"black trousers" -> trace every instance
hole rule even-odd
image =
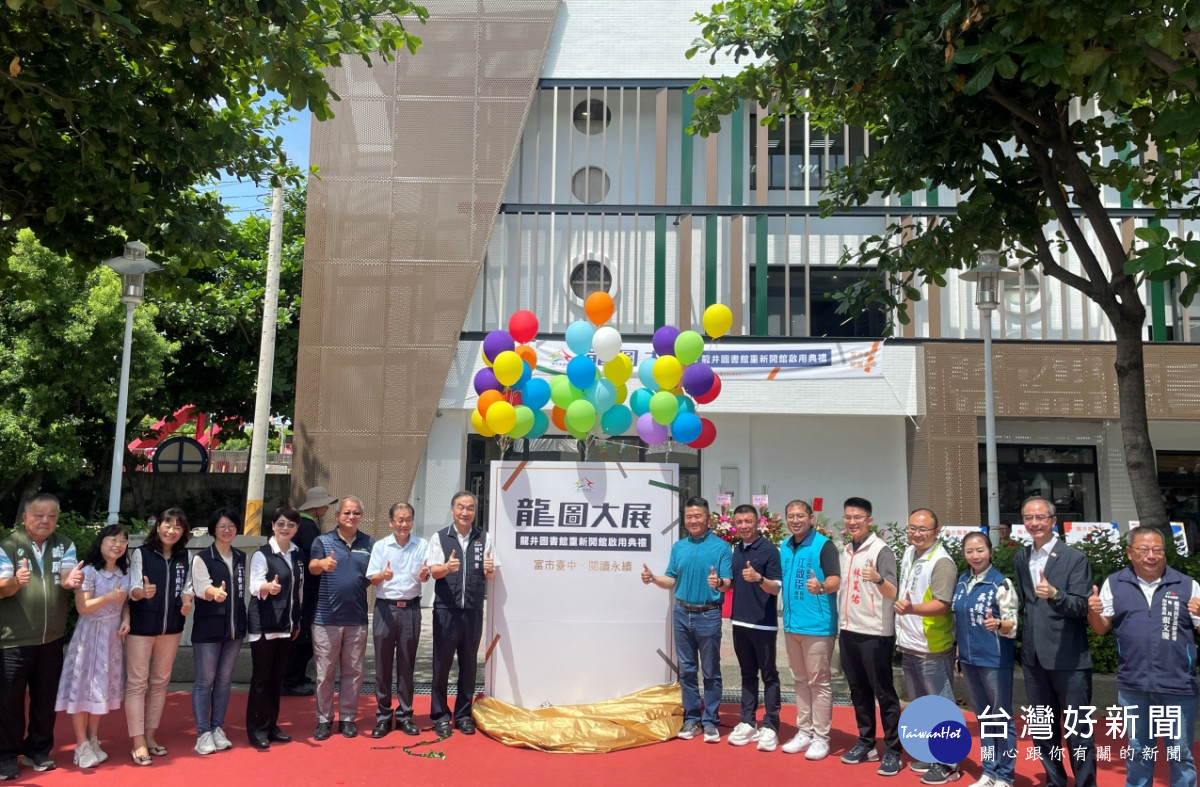
[[[313,658],[313,647],[311,635],[319,592],[319,577],[306,574],[301,605],[301,622],[298,636],[292,641],[287,663],[284,671],[283,682],[286,687],[296,687],[310,682],[306,671]]]
[[[285,667],[287,663],[292,642],[291,638],[267,639],[265,637],[250,643],[252,659],[252,671],[246,706],[246,729],[250,739],[263,739],[278,726],[279,707]]]
[[[457,694],[453,714],[455,722],[471,719],[473,700],[476,683],[477,653],[482,635],[482,609],[450,609],[434,607],[433,612],[433,680],[431,704],[431,721],[435,723],[449,720],[451,716],[448,700],[448,683],[452,663],[457,656],[458,666]]]
[[[741,700],[740,721],[755,726],[758,705],[759,675],[762,674],[764,704],[763,727],[778,732],[781,703],[780,679],[776,663],[777,641],[777,631],[750,628],[733,624],[732,629],[733,647],[741,671]]]
[[[1064,760],[1069,759],[1077,787],[1095,787],[1097,780],[1095,745],[1093,736],[1067,735],[1063,756],[1053,757],[1048,749],[1059,744],[1063,736],[1061,721],[1065,709],[1069,707],[1079,708],[1091,705],[1092,669],[1070,670],[1048,670],[1038,665],[1023,663],[1022,668],[1025,680],[1026,697],[1030,704],[1050,707],[1050,739],[1039,747],[1040,758],[1047,777],[1047,787],[1066,787],[1068,779]],[[1079,749],[1083,750],[1083,757],[1076,756]]]
[[[376,677],[375,683],[377,704],[376,722],[391,721],[394,717],[402,720],[411,720],[413,711],[414,675],[416,657],[422,622],[419,602],[414,602],[412,606],[402,608],[377,600],[374,612],[373,627],[373,640],[375,657]],[[395,671],[397,705],[394,712],[392,708],[392,690],[393,664]]]
[[[859,741],[874,748],[876,741],[875,707],[877,701],[883,728],[885,750],[900,756],[902,752],[898,731],[901,706],[894,685],[892,661],[895,636],[884,637],[843,631],[839,635],[839,649],[843,672],[848,683],[859,735]]]
[[[49,755],[54,746],[55,705],[58,686],[64,664],[64,641],[60,638],[41,645],[0,648],[0,762],[10,762],[22,755]],[[28,727],[26,731],[26,690],[29,697]]]

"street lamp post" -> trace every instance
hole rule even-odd
[[[993,376],[992,330],[991,322],[992,313],[999,305],[999,285],[1002,280],[1015,277],[1017,273],[1000,264],[1000,252],[995,250],[980,250],[977,266],[960,274],[959,279],[976,282],[976,305],[980,313],[984,350],[985,402],[985,437],[987,508],[989,535],[994,540],[995,529],[999,522],[998,475],[995,427],[995,410]]]
[[[148,258],[146,246],[138,242],[126,243],[123,255],[106,260],[104,264],[120,275],[122,281],[121,300],[126,306],[125,326],[119,386],[112,468],[109,493],[107,523],[114,524],[118,523],[125,438],[125,432],[134,310],[144,297],[144,275],[159,270],[160,266]]]

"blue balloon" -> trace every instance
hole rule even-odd
[[[672,438],[679,443],[689,443],[700,437],[703,425],[700,418],[693,413],[684,412],[677,415],[671,426]]]
[[[531,409],[537,411],[541,410],[550,400],[551,391],[549,383],[543,378],[531,378],[525,384],[522,390],[522,403]]]
[[[660,386],[654,377],[653,371],[654,363],[656,359],[651,357],[645,359],[639,364],[637,372],[642,385],[652,393],[659,390]]]
[[[550,419],[546,412],[541,410],[534,411],[534,424],[530,431],[525,435],[525,439],[534,439],[542,437],[546,432],[550,425]]]
[[[678,409],[678,413],[695,413],[695,404],[691,398],[685,394],[678,394],[676,397],[679,404]]]
[[[512,391],[513,390],[523,391],[524,387],[530,380],[532,376],[532,371],[528,364],[522,361],[522,371],[521,376],[516,383],[511,386]]]
[[[589,389],[596,380],[597,368],[595,363],[590,357],[581,354],[571,359],[567,367],[567,377],[571,384],[582,391]]]
[[[617,393],[615,384],[606,379],[598,379],[585,393],[585,399],[594,405],[597,414],[603,415],[616,404]]]
[[[566,344],[578,356],[585,355],[592,351],[592,343],[595,330],[593,325],[588,320],[579,320],[569,325],[565,333]]]
[[[607,435],[620,435],[627,431],[633,423],[633,413],[624,405],[615,405],[601,416],[601,428]]]
[[[653,393],[649,390],[642,388],[634,391],[631,395],[629,401],[632,412],[638,416],[646,414],[649,410],[649,406]]]

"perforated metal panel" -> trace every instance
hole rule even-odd
[[[408,496],[458,339],[557,17],[560,0],[430,0],[428,24],[411,28],[424,42],[418,53],[391,64],[350,61],[328,75],[340,98],[333,120],[313,124],[311,160],[320,170],[309,186],[296,411],[296,455],[293,465],[293,495],[320,483],[336,494],[361,496],[368,515],[363,529],[376,534],[386,530],[386,508]]]

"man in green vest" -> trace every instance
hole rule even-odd
[[[18,779],[18,761],[41,773],[56,768],[52,757],[56,693],[63,665],[65,624],[72,593],[83,580],[83,563],[76,563],[76,549],[70,540],[55,533],[59,512],[59,502],[53,495],[39,494],[26,501],[22,511],[22,526],[0,541],[0,780]],[[29,695],[29,723],[26,731],[25,692]]]

